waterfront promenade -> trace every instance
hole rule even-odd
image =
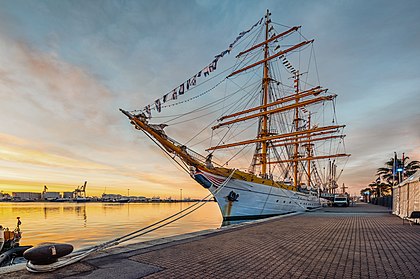
[[[387,208],[363,203],[347,208],[324,208],[318,211],[284,217],[276,217],[265,221],[204,232],[192,235],[159,240],[147,243],[112,249],[104,253],[100,253],[70,267],[47,274],[31,274],[24,269],[0,275],[6,278],[225,278],[420,278],[420,225],[403,224],[401,219],[390,214]]]

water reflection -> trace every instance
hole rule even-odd
[[[48,213],[52,214],[56,214],[59,213],[60,209],[61,208],[56,206],[52,207],[49,207],[45,206],[43,207],[44,219],[47,219],[47,215]]]
[[[125,204],[113,203],[86,203],[82,204],[72,203],[46,203],[0,203],[0,224],[6,227],[13,227],[17,216],[21,217],[23,234],[21,245],[36,245],[43,242],[65,242],[73,244],[76,248],[91,246],[141,228],[167,217],[180,211],[180,203],[129,203]],[[220,227],[222,219],[216,203],[210,202],[190,215],[150,234],[133,241],[142,241],[207,229]],[[182,208],[188,207],[192,203],[185,203]]]

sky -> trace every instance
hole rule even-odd
[[[10,193],[14,191],[42,191],[44,185],[48,185],[50,191],[71,191],[88,180],[87,194],[117,193],[143,196],[178,197],[182,187],[184,196],[202,198],[207,192],[162,155],[159,149],[142,134],[134,130],[118,108],[134,109],[143,107],[170,90],[207,64],[217,51],[222,50],[242,31],[250,27],[270,9],[274,21],[290,26],[302,25],[304,35],[315,39],[316,58],[321,83],[338,94],[337,115],[339,121],[346,124],[346,151],[352,154],[341,177],[340,183],[345,183],[351,193],[357,193],[375,179],[376,170],[397,151],[400,157],[403,151],[412,160],[420,160],[420,79],[418,71],[420,67],[420,2],[413,0],[395,1],[331,0],[309,1],[192,0],[166,1],[161,0],[139,1],[36,1],[0,0],[0,190]]]

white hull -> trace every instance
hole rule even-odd
[[[284,214],[294,212],[301,212],[312,209],[319,208],[321,205],[320,200],[315,193],[302,193],[284,189],[236,179],[231,179],[223,186],[217,186],[218,183],[211,183],[211,186],[208,188],[198,181],[202,185],[210,191],[215,197],[221,211],[222,215],[225,220],[260,218],[265,217]],[[222,181],[226,180],[226,177],[218,176],[204,172],[200,173],[209,181],[215,182],[215,180]]]

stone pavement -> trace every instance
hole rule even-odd
[[[271,218],[265,221],[232,227],[204,233],[195,237],[170,241],[141,248],[133,246],[118,248],[94,256],[70,267],[47,274],[31,274],[25,270],[16,271],[2,275],[11,278],[195,278],[420,278],[420,225],[403,225],[401,218],[391,215],[385,207],[366,204],[357,204],[353,207],[343,208],[325,208],[321,210],[292,216]]]

